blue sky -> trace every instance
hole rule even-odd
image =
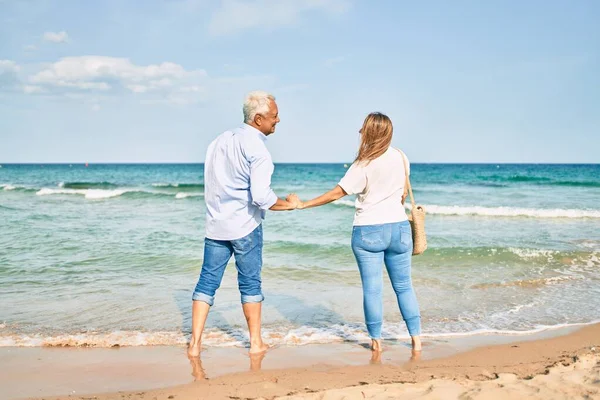
[[[592,0],[564,1],[432,1],[426,2],[335,0],[177,0],[154,1],[0,0],[0,162],[202,162],[208,143],[221,132],[242,123],[241,103],[247,90],[268,89],[277,97],[282,121],[268,143],[275,162],[346,162],[353,159],[358,143],[358,130],[367,112],[382,111],[392,118],[395,128],[394,144],[404,149],[413,162],[600,162],[600,2]]]

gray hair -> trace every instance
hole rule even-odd
[[[256,114],[265,114],[269,111],[270,107],[272,101],[275,101],[275,97],[272,95],[264,91],[253,91],[248,93],[245,99],[243,107],[244,121],[245,123],[249,123],[254,121]]]

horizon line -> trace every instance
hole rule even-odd
[[[174,162],[170,161],[164,162],[157,162],[153,161],[151,162],[0,162],[0,166],[7,165],[96,165],[202,165],[206,162]],[[466,161],[461,162],[453,161],[436,162],[436,161],[429,162],[415,161],[411,161],[411,164],[424,164],[447,165],[467,164],[470,165],[600,165],[600,163],[580,162],[494,162],[492,161],[488,162]],[[351,165],[353,162],[274,162],[275,165],[345,165],[343,164]]]

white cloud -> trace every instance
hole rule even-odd
[[[142,85],[132,84],[134,85],[128,85],[125,87],[135,93],[145,93],[148,89],[146,86]]]
[[[33,51],[37,50],[37,46],[33,45],[27,45],[22,48],[26,51]]]
[[[249,1],[237,0],[223,0],[221,7],[214,13],[209,24],[209,32],[215,36],[235,33],[249,28],[260,27],[271,28],[295,24],[303,14],[312,11],[324,11],[330,13],[340,13],[346,11],[349,6],[349,0],[253,0]]]
[[[99,111],[101,108],[101,106],[97,104],[95,104],[91,107],[92,111]]]
[[[20,68],[17,63],[11,60],[0,60],[0,73],[8,73],[6,72],[16,73],[18,72]]]
[[[90,109],[94,105],[127,97],[142,104],[161,104],[180,105],[193,104],[206,101],[219,101],[236,97],[242,99],[246,92],[260,88],[271,89],[277,87],[277,79],[271,76],[230,75],[210,78],[203,69],[187,69],[177,63],[165,62],[159,64],[141,65],[135,64],[128,59],[102,56],[76,56],[66,57],[45,65],[31,64],[21,67],[13,61],[0,59],[0,92],[13,93],[20,93],[25,96],[43,96],[49,98],[59,97],[89,104]]]
[[[19,80],[18,74],[20,70],[19,66],[16,62],[9,60],[0,60],[0,89],[12,89],[18,86]]]
[[[43,91],[43,89],[41,87],[33,85],[24,85],[23,88],[23,92],[27,94],[42,93]]]
[[[66,43],[69,39],[67,32],[63,31],[59,32],[45,32],[43,35],[43,40],[48,42],[59,43]]]
[[[339,57],[330,58],[326,60],[325,60],[324,64],[327,68],[331,68],[337,64],[338,64],[344,61],[345,59],[346,58],[341,56]]]
[[[175,103],[194,102],[193,94],[199,92],[208,77],[204,70],[187,70],[180,65],[170,62],[148,65],[135,65],[129,59],[100,56],[80,56],[78,57],[66,57],[47,66],[29,78],[29,86],[42,89],[30,89],[25,93],[36,93],[43,91],[62,93],[71,93],[75,91],[112,93],[125,91],[136,94],[153,95],[168,99],[173,98]]]

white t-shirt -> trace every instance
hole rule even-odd
[[[354,221],[354,226],[373,225],[398,222],[408,220],[402,201],[406,179],[402,153],[390,146],[385,153],[368,163],[353,163],[339,183],[348,195],[357,194],[355,205],[356,209]],[[410,175],[410,165],[407,158],[408,171]]]

